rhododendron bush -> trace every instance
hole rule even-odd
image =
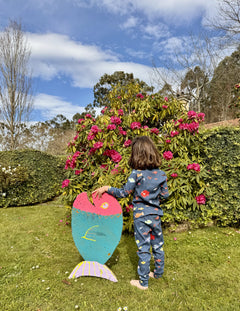
[[[169,189],[171,194],[169,199],[164,205],[164,214],[163,221],[168,222],[196,221],[201,223],[209,221],[207,201],[209,190],[204,181],[207,174],[200,155],[201,140],[198,134],[199,125],[204,119],[204,114],[191,111],[187,112],[181,102],[173,98],[172,99],[155,94],[148,95],[141,92],[138,85],[132,84],[122,87],[117,86],[108,94],[111,105],[103,109],[101,115],[95,119],[91,115],[87,114],[84,119],[79,119],[76,128],[76,135],[68,145],[68,156],[65,167],[66,171],[66,178],[62,183],[64,199],[70,209],[73,202],[79,192],[87,191],[90,197],[91,192],[100,186],[105,185],[120,187],[126,182],[131,170],[128,164],[131,148],[131,143],[135,136],[146,135],[151,137],[162,155],[162,169],[167,173]],[[132,222],[132,213],[131,196],[120,200],[124,214],[124,225],[126,230],[131,230]]]

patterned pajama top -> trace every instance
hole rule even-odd
[[[167,178],[165,173],[159,169],[143,170],[137,170],[133,169],[128,179],[126,184],[121,188],[110,187],[107,192],[117,198],[122,198],[126,197],[131,194],[133,194],[133,212],[134,218],[137,218],[153,214],[163,216],[163,211],[161,208],[161,201],[167,199],[169,195],[167,183]]]

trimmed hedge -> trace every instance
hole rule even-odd
[[[205,163],[210,174],[207,181],[211,189],[212,195],[207,201],[207,203],[210,209],[212,218],[217,225],[224,226],[239,226],[240,224],[240,128],[228,127],[221,127],[202,132],[204,142],[202,151],[205,158]]]
[[[23,151],[8,151],[0,152],[0,177],[1,181],[0,190],[0,207],[17,206],[28,205],[45,202],[55,197],[60,194],[60,187],[64,174],[64,163],[63,159],[39,151],[31,150],[27,150]]]

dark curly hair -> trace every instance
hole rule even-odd
[[[134,169],[142,169],[140,170],[158,168],[161,164],[161,157],[154,143],[149,136],[141,136],[140,137],[136,137],[131,144],[132,148],[131,154],[130,158],[128,162],[130,167]]]

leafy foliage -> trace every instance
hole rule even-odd
[[[68,146],[69,155],[66,164],[66,178],[62,184],[65,203],[70,209],[75,198],[80,192],[87,191],[90,199],[91,192],[98,187],[104,185],[109,185],[120,188],[126,181],[131,171],[128,164],[131,148],[131,142],[134,137],[140,135],[150,136],[163,155],[162,168],[167,174],[171,197],[165,205],[165,214],[163,219],[165,223],[172,222],[181,222],[187,220],[195,222],[205,222],[209,220],[205,201],[210,192],[204,181],[207,176],[207,171],[200,153],[201,139],[198,133],[199,122],[203,121],[204,114],[198,114],[193,111],[187,112],[184,108],[182,103],[173,98],[163,98],[160,94],[147,95],[141,92],[140,86],[135,83],[131,83],[125,86],[117,85],[107,94],[110,105],[102,110],[102,115],[95,119],[89,114],[83,119],[79,119],[76,128],[77,132],[72,142]],[[124,229],[131,231],[132,227],[131,207],[131,196],[120,200],[124,213]]]
[[[206,157],[206,167],[210,172],[207,181],[212,189],[214,190],[211,197],[208,201],[208,204],[212,210],[212,214],[213,218],[217,224],[225,226],[230,225],[240,225],[240,191],[239,193],[240,185],[240,129],[229,127],[227,128],[217,128],[206,131],[203,135],[204,142],[203,147],[204,153],[204,157]]]
[[[59,194],[61,180],[63,179],[64,169],[63,170],[64,164],[62,159],[50,155],[39,151],[25,150],[27,151],[12,151],[0,152],[0,178],[1,180],[0,207],[14,206],[18,206],[39,203],[49,200]]]

